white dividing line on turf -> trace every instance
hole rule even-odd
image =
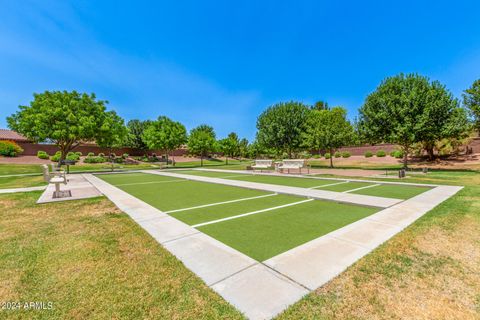
[[[165,213],[171,213],[196,209],[213,206],[238,202],[243,201],[256,199],[273,196],[278,195],[277,193],[273,193],[271,194],[263,195],[259,196],[244,198],[226,201],[197,206],[193,207],[179,209],[168,211],[163,212]]]
[[[371,185],[357,188],[345,191],[342,193],[348,193],[359,190],[370,188],[382,185],[380,184],[373,184],[375,185]]]
[[[283,208],[300,204],[307,202],[313,201],[315,199],[308,199],[304,200],[279,206],[269,208],[255,211],[243,214],[233,216],[220,219],[202,223],[195,225],[191,226],[195,228],[207,225],[221,222],[239,218],[247,216],[256,214],[270,211]]]
[[[154,184],[164,183],[179,182],[185,182],[189,180],[174,179],[176,180],[172,180],[156,181],[144,182],[132,183],[118,184],[114,186],[124,186],[137,185]]]
[[[337,185],[348,183],[351,181],[343,181],[341,182],[334,183],[323,185],[318,186],[307,188],[310,189],[315,189],[319,188],[332,186]]]

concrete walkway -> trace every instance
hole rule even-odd
[[[0,194],[14,193],[25,192],[38,191],[43,190],[47,188],[47,186],[39,186],[37,187],[32,187],[18,188],[0,189]]]
[[[342,193],[330,191],[287,186],[236,180],[228,180],[228,179],[199,176],[170,172],[150,170],[145,170],[144,173],[147,173],[186,179],[196,181],[213,183],[265,191],[269,191],[282,194],[286,194],[331,201],[383,208],[389,207],[403,201],[400,199],[387,198],[347,193]]]
[[[313,290],[331,280],[359,259],[393,236],[440,203],[459,191],[463,187],[440,186],[410,199],[394,205],[365,218],[262,262],[258,262],[243,254],[183,223],[123,191],[90,174],[84,174],[85,179],[93,185],[148,232],[156,240],[184,263],[186,267],[199,276],[209,286],[251,319],[269,319],[275,316]]]
[[[60,188],[62,191],[67,190],[71,190],[71,197],[59,198],[52,198],[55,190],[55,184],[49,184],[46,188],[44,193],[40,197],[37,201],[38,204],[42,203],[57,202],[75,200],[97,197],[102,195],[93,185],[86,180],[82,174],[71,174],[66,176],[68,181],[67,185],[62,184]]]

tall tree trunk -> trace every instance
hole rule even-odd
[[[226,164],[227,166],[228,164],[228,156],[225,156]]]
[[[330,148],[329,150],[330,152],[330,168],[333,168],[333,155],[334,157],[333,153],[333,149]]]
[[[201,155],[201,167],[203,167],[203,152]]]
[[[434,144],[432,143],[426,143],[425,146],[425,150],[426,150],[430,161],[433,161],[435,159],[434,148]]]
[[[169,163],[168,162],[169,153],[168,155],[168,150],[166,150],[166,164],[167,168]]]
[[[405,146],[407,145],[403,146],[403,169],[407,169],[408,167],[408,160],[409,146]]]

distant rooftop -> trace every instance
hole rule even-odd
[[[24,142],[29,141],[27,138],[14,131],[6,129],[0,129],[0,140],[8,140]]]

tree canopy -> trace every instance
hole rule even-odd
[[[402,148],[404,156],[404,164],[406,168],[408,156],[414,144],[423,143],[428,152],[432,155],[435,141],[452,136],[459,135],[467,130],[465,114],[458,106],[458,102],[445,87],[437,81],[432,82],[426,77],[415,74],[399,75],[385,79],[374,92],[369,95],[359,111],[360,116],[359,123],[362,135],[371,143],[386,142],[398,144]]]
[[[235,157],[239,155],[240,142],[237,134],[233,132],[232,132],[225,138],[218,141],[218,145],[220,150],[223,154],[224,155],[226,160],[226,164],[228,164],[228,157]]]
[[[306,128],[306,123],[310,110],[308,106],[302,103],[292,101],[285,103],[278,103],[266,109],[257,119],[257,142],[267,148],[272,148],[278,152],[286,152],[291,157],[292,153],[300,149],[302,145],[302,135]]]
[[[329,109],[313,110],[309,115],[307,122],[307,127],[305,133],[303,134],[304,146],[311,149],[321,150],[325,149],[332,155],[335,150],[352,142],[354,133],[354,130],[351,124],[346,118],[347,114],[346,110],[341,107],[336,107]],[[333,155],[330,158],[330,166],[333,167]]]
[[[19,111],[7,118],[8,125],[11,129],[16,131],[33,141],[38,142],[50,141],[56,144],[59,148],[61,152],[61,160],[65,159],[67,153],[72,150],[83,141],[93,141],[99,139],[106,139],[109,132],[102,129],[109,125],[105,123],[111,121],[113,116],[106,112],[106,104],[109,102],[102,100],[97,100],[95,94],[80,93],[76,91],[45,91],[44,93],[34,94],[34,99],[31,101],[29,106],[19,106]]]
[[[99,129],[99,134],[96,139],[97,146],[98,145],[109,149],[122,147],[124,146],[128,131],[124,123],[124,120],[113,111],[106,112],[104,121],[102,125]]]
[[[478,133],[480,133],[480,78],[473,83],[471,87],[465,90],[463,94],[463,102],[464,106],[468,109],[474,121],[474,126]]]
[[[190,134],[188,140],[188,148],[189,152],[193,154],[201,157],[201,166],[203,166],[203,158],[211,152],[215,150],[216,144],[216,136],[214,130],[211,126],[205,125],[200,125],[190,131]]]
[[[149,149],[155,149],[164,150],[166,155],[167,163],[168,165],[168,156],[169,152],[178,148],[182,145],[187,142],[187,137],[186,128],[179,122],[174,121],[165,116],[161,116],[155,121],[151,121],[144,130],[142,137],[143,141]]]
[[[144,151],[148,150],[148,147],[143,140],[143,134],[145,129],[151,124],[152,120],[146,120],[144,121],[136,119],[133,119],[127,122],[128,134],[126,141],[126,146]]]

